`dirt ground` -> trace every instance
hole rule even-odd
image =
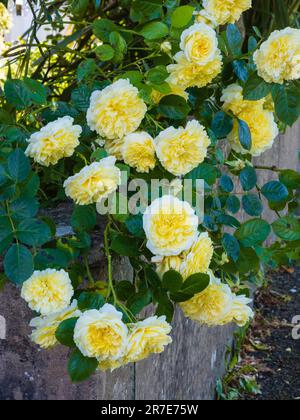
[[[295,326],[291,323],[295,316],[300,315],[300,268],[295,269],[284,269],[268,275],[269,279],[269,286],[256,294],[255,303],[257,313],[255,321],[250,331],[249,336],[243,351],[243,365],[252,366],[257,372],[256,377],[261,393],[253,397],[245,395],[243,399],[249,400],[300,400],[300,339],[296,340],[292,338],[292,331]],[[298,336],[300,331],[299,327]]]

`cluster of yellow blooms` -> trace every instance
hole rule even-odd
[[[180,87],[183,91],[190,87],[195,87],[202,88],[212,82],[214,78],[220,74],[222,67],[222,58],[221,53],[218,47],[218,41],[216,32],[209,26],[204,23],[197,23],[182,33],[180,46],[181,51],[176,54],[174,58],[177,63],[169,65],[167,69],[170,75],[167,81],[173,86]]]
[[[257,101],[251,101],[243,99],[243,91],[241,86],[234,84],[227,87],[223,92],[221,99],[224,103],[223,107],[225,111],[230,111],[239,119],[247,123],[251,133],[252,141],[252,146],[250,153],[254,156],[258,156],[272,147],[275,139],[279,132],[274,116],[273,112],[268,109],[268,98]],[[240,153],[249,153],[249,151],[245,150],[240,143],[238,127],[238,121],[235,120],[232,132],[229,134],[228,139],[233,149]]]
[[[66,180],[64,184],[66,195],[79,205],[87,205],[100,202],[116,191],[121,182],[121,173],[116,164],[117,159],[123,161],[138,172],[147,173],[155,168],[158,162],[170,173],[177,177],[184,176],[204,161],[211,143],[205,128],[196,120],[189,121],[185,127],[170,127],[160,132],[154,140],[146,131],[138,131],[147,112],[147,106],[139,95],[139,90],[126,79],[119,79],[107,87],[92,94],[87,115],[88,126],[104,139],[106,149],[110,156],[85,167],[78,173]],[[74,342],[83,355],[98,359],[100,369],[114,369],[123,365],[143,359],[154,353],[161,353],[172,340],[170,336],[171,328],[164,317],[153,317],[127,325],[123,320],[123,315],[110,304],[106,304],[99,310],[80,311],[73,297],[74,291],[68,273],[51,269],[36,273],[22,285],[22,296],[33,310],[42,314],[30,322],[33,329],[32,340],[45,349],[57,344],[55,333],[61,322],[70,318],[78,318],[74,332]],[[193,274],[201,273],[210,274],[210,284],[205,290],[180,305],[185,315],[193,320],[209,326],[222,325],[234,322],[241,326],[245,325],[254,315],[249,305],[251,301],[244,296],[238,296],[231,291],[230,287],[214,277],[210,270],[214,249],[212,240],[207,233],[199,233],[199,220],[191,206],[170,193],[152,202],[143,215],[143,226],[147,239],[147,248],[151,251],[160,278],[171,269],[178,271],[185,281]],[[186,89],[190,87],[204,87],[213,81],[222,70],[222,58],[215,29],[218,25],[236,22],[243,12],[251,7],[251,0],[203,0],[203,8],[196,16],[196,23],[182,33],[179,52],[174,57],[175,63],[168,66],[169,76],[167,80],[173,93],[187,98]],[[240,144],[237,118],[247,123],[251,132],[252,140],[251,155],[258,156],[271,147],[278,133],[270,98],[254,101],[244,99],[242,87],[236,83],[225,88],[221,99],[224,111],[232,113],[236,117],[233,129],[228,138],[233,149],[240,153],[249,153]],[[300,78],[300,30],[288,28],[273,33],[254,55],[258,73],[265,81],[279,83]],[[82,130],[71,117],[66,116],[48,124],[29,138],[26,154],[43,166],[55,165],[60,159],[72,156],[78,144]],[[169,45],[165,42],[164,48],[170,52]],[[178,180],[174,180],[174,187],[178,189]],[[0,17],[4,9],[0,2]]]
[[[22,288],[22,296],[28,303],[31,309],[40,312],[41,316],[33,319],[30,324],[33,329],[32,340],[41,347],[46,349],[55,346],[58,342],[55,334],[61,322],[71,318],[78,318],[74,331],[74,342],[83,355],[92,358],[97,358],[99,362],[99,369],[114,369],[128,363],[139,361],[151,355],[163,352],[165,347],[172,342],[170,334],[172,328],[166,321],[166,317],[151,317],[136,323],[125,324],[122,319],[124,315],[111,305],[106,303],[100,310],[89,310],[82,312],[78,309],[76,299],[70,304],[74,292],[68,274],[62,270],[46,270],[41,272],[35,272],[31,278],[25,282]]]
[[[180,305],[185,315],[191,319],[200,323],[211,326],[224,325],[234,322],[243,327],[254,315],[249,305],[252,301],[244,296],[236,296],[228,286],[215,279],[209,269],[214,251],[212,242],[207,233],[198,234],[198,219],[193,210],[188,203],[181,201],[173,196],[169,195],[156,200],[146,211],[144,215],[144,228],[148,241],[147,246],[155,256],[153,260],[157,265],[157,271],[160,276],[172,269],[178,271],[186,281],[193,274],[202,273],[209,274],[211,278],[211,283],[205,291],[196,295],[191,299]]]

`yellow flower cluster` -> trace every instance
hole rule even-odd
[[[207,150],[210,144],[210,140],[206,132],[204,127],[195,120],[188,122],[186,128],[177,128],[171,127],[161,132],[155,140],[156,146],[156,152],[159,159],[164,168],[175,176],[183,176],[195,168],[201,163],[202,163],[207,155]]]
[[[151,260],[157,264],[157,272],[161,278],[168,271],[172,269],[180,273],[185,281],[191,275],[199,273],[207,273],[211,263],[214,251],[212,240],[210,238],[207,233],[201,233],[188,251],[184,252],[177,256],[165,257],[156,256]]]
[[[206,13],[206,19],[210,21],[215,23],[215,26],[222,25],[229,23],[234,23],[239,20],[243,12],[244,12],[252,7],[252,0],[203,0],[203,6]]]
[[[87,122],[91,129],[97,132],[101,136],[111,140],[121,139],[128,134],[132,133],[138,129],[147,111],[147,107],[139,95],[138,89],[130,84],[128,80],[121,79],[101,91],[93,91],[90,102],[90,106],[87,113]]]
[[[152,137],[148,133],[144,132],[136,132],[125,137],[124,142],[122,149],[122,154],[124,162],[137,170],[137,172],[143,173],[147,173],[155,168],[156,163],[155,150],[155,145]]]
[[[189,249],[198,237],[198,218],[189,203],[182,201],[171,195],[167,195],[153,201],[153,202],[146,210],[143,217],[143,226],[148,240],[147,245],[148,249],[155,255],[164,256],[176,256]]]
[[[43,349],[47,349],[53,347],[58,344],[56,337],[56,332],[60,324],[64,321],[68,319],[78,317],[81,315],[81,311],[77,307],[77,302],[75,299],[70,306],[60,312],[53,313],[47,316],[34,318],[30,323],[30,327],[34,329],[31,336],[32,341]]]
[[[146,358],[152,354],[163,352],[165,347],[173,341],[170,337],[171,327],[166,321],[165,317],[152,317],[134,324],[127,325],[122,321],[123,314],[115,309],[112,305],[106,304],[99,310],[89,310],[82,314],[76,324],[74,332],[74,341],[84,356],[97,358],[99,362],[99,369],[104,370],[110,369],[112,370],[131,362],[135,362]]]
[[[203,87],[210,83],[221,71],[222,67],[222,59],[220,50],[218,48],[217,34],[212,28],[204,23],[197,23],[182,33],[180,46],[181,51],[177,53],[174,58],[177,64],[170,64],[167,68],[170,75],[168,81],[171,85],[178,86],[185,90],[189,87]]]
[[[79,143],[79,138],[82,132],[82,128],[77,125],[73,125],[74,119],[70,117],[66,116],[48,124],[39,131],[39,132],[32,134],[28,141],[29,144],[26,150],[26,155],[34,159],[38,163],[47,167],[51,165],[55,165],[60,159],[67,157],[71,157]]]
[[[112,193],[116,191],[121,182],[121,173],[118,167],[115,166],[116,160],[113,156],[103,159],[99,162],[95,162],[90,165],[83,168],[80,172],[66,180],[64,184],[66,195],[75,201],[78,205],[87,205],[99,202],[107,198]]]
[[[74,293],[70,278],[67,272],[63,270],[58,271],[53,269],[49,269],[42,271],[35,271],[29,279],[23,283],[21,294],[22,298],[26,301],[31,309],[44,315],[47,315],[64,310],[69,306]]]
[[[282,84],[286,81],[295,80],[300,78],[300,29],[287,28],[280,31],[276,31],[271,34],[268,40],[264,42],[254,55],[254,61],[257,67],[258,73],[266,82]]]
[[[225,111],[230,111],[239,119],[247,123],[251,133],[252,139],[252,146],[250,153],[254,156],[259,156],[272,147],[275,139],[279,132],[273,113],[264,107],[267,99],[256,101],[248,101],[243,98],[243,89],[238,85],[234,84],[231,85],[223,91],[223,95],[221,99],[224,103],[223,107]],[[233,149],[238,152],[245,154],[250,152],[242,147],[239,138],[238,121],[234,120],[234,127],[228,138]]]
[[[238,296],[233,293],[228,285],[223,284],[211,275],[211,284],[202,292],[196,295],[191,299],[180,304],[185,316],[203,325],[206,325],[210,327],[226,325],[234,322],[241,327],[247,324],[254,315],[252,310],[249,305],[252,301],[244,296]]]

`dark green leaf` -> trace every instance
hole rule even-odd
[[[122,301],[127,301],[131,296],[135,294],[135,288],[133,284],[131,282],[127,281],[121,281],[116,284],[116,291],[118,299],[119,299]]]
[[[66,320],[63,321],[58,327],[55,334],[56,338],[60,344],[61,344],[68,347],[75,347],[74,338],[74,330],[77,322],[79,318],[75,317],[76,318],[70,318]]]
[[[111,245],[111,249],[118,254],[124,256],[135,257],[139,255],[140,254],[139,247],[137,243],[136,239],[120,234],[117,234],[112,241]]]
[[[16,183],[21,182],[25,180],[28,176],[30,171],[30,161],[21,149],[16,149],[9,155],[8,160],[8,170],[9,174]]]
[[[300,115],[300,91],[293,86],[286,87],[283,85],[276,85],[273,89],[272,94],[273,92],[273,98],[275,105],[275,110],[278,117],[282,122],[290,126],[291,126],[296,122]]]
[[[160,103],[158,107],[158,112],[164,116],[171,119],[172,120],[181,120],[186,118],[190,111],[190,108],[188,104],[185,99],[179,96],[174,95],[170,95],[165,97],[160,101]]]
[[[6,80],[4,88],[6,97],[8,102],[12,105],[18,110],[22,110],[25,109],[31,105],[31,93],[24,81],[20,80]]]
[[[242,204],[243,202],[243,207],[247,214],[251,216],[259,216],[262,214],[263,210],[263,205],[261,201],[258,196],[259,195],[253,194],[249,194],[244,196],[243,195]]]
[[[232,131],[233,127],[233,121],[232,117],[231,117],[222,111],[219,111],[214,117],[212,123],[212,127],[211,125],[212,130],[218,138],[224,138]]]
[[[234,56],[237,56],[241,54],[241,49],[243,42],[243,38],[240,31],[237,26],[233,24],[229,24],[227,27],[226,34],[229,47],[231,51]]]
[[[183,285],[183,279],[181,275],[181,274],[174,270],[170,270],[164,274],[162,282],[163,288],[172,293],[175,293],[179,291]]]
[[[257,175],[255,169],[249,166],[248,166],[242,170],[240,174],[240,181],[244,191],[249,191],[253,189],[256,186],[257,182]]]
[[[291,215],[285,217],[283,217],[272,224],[272,226],[273,230],[278,237],[286,241],[296,241],[300,240],[300,223],[299,219]]]
[[[259,100],[264,98],[270,94],[272,90],[272,85],[267,83],[257,75],[252,75],[248,80],[244,88],[244,98],[248,100],[252,100],[254,101]]]
[[[51,237],[51,232],[49,226],[45,223],[41,221],[34,219],[26,219],[22,221],[17,227],[17,231],[16,235],[20,242],[30,246],[40,246],[44,244],[49,241],[50,241]]]
[[[271,228],[269,224],[265,221],[260,219],[253,219],[245,223],[237,230],[235,235],[238,240],[242,243],[243,247],[250,247],[262,244],[269,236],[271,232]]]
[[[95,227],[97,219],[96,211],[94,207],[95,206],[76,206],[73,211],[71,219],[71,224],[74,229],[80,231],[91,231]]]
[[[95,309],[99,310],[105,304],[105,300],[103,296],[98,293],[94,292],[82,292],[79,297],[78,300],[78,307],[81,311]]]
[[[288,198],[289,193],[285,185],[278,181],[272,181],[266,184],[265,184],[261,190],[262,194],[266,197],[268,201],[273,202],[280,202]]]
[[[227,233],[226,232],[223,236],[222,243],[227,254],[230,257],[236,262],[238,260],[240,253],[240,247],[239,243],[235,237]]]
[[[33,259],[32,255],[27,248],[21,245],[15,244],[9,249],[5,257],[4,262],[4,269],[5,273],[9,280],[16,284],[21,284],[25,281],[30,278],[34,270]]]
[[[87,380],[96,370],[99,364],[98,360],[94,358],[90,358],[83,356],[81,352],[77,349],[73,351],[70,357],[68,365],[68,372],[73,383],[81,382]]]
[[[220,185],[221,189],[225,192],[230,193],[232,192],[234,188],[234,184],[231,178],[227,175],[223,175],[220,180]]]
[[[250,129],[248,125],[245,121],[239,119],[238,122],[238,127],[239,139],[241,144],[244,149],[250,151],[252,147],[252,137]]]

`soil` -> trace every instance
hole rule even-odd
[[[295,325],[291,322],[295,316],[300,315],[300,268],[287,268],[268,275],[268,287],[257,292],[255,300],[256,314],[256,319],[250,331],[243,353],[243,364],[254,367],[257,373],[256,378],[262,394],[254,396],[245,396],[244,400],[300,400],[300,339],[293,339],[292,332]],[[298,337],[300,334],[300,327],[298,327]],[[300,325],[300,318],[297,323]]]

